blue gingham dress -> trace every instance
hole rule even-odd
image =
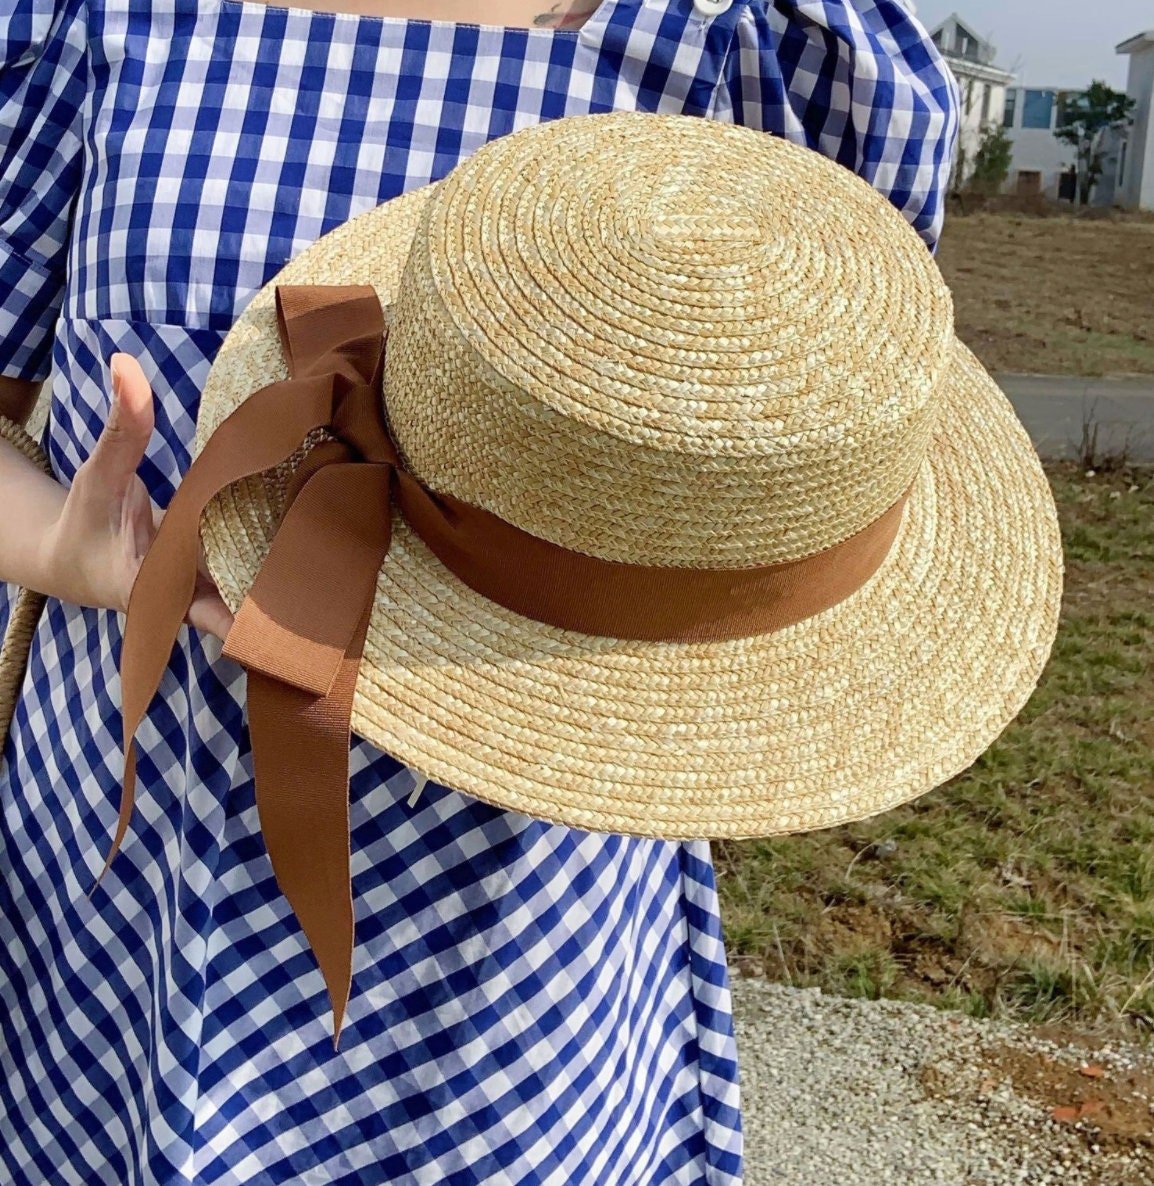
[[[0,1178],[6,1186],[275,1186],[286,1183],[427,1186],[733,1186],[743,1176],[739,1084],[725,955],[709,846],[579,832],[496,809],[431,783],[410,803],[413,774],[363,741],[352,745],[351,815],[356,937],[353,989],[339,1052],[333,1052],[324,983],[274,880],[256,818],[241,669],[221,659],[218,642],[183,632],[140,738],[139,795],[128,839],[95,895],[87,898],[114,832],[121,777],[118,615],[48,602],[0,771]],[[90,452],[108,412],[109,355],[124,350],[138,357],[156,392],[157,427],[141,474],[158,506],[166,505],[189,460],[199,393],[221,341],[254,293],[297,253],[347,218],[445,173],[487,140],[544,119],[616,108],[690,113],[781,133],[833,156],[883,190],[933,247],[956,128],[956,88],[924,31],[895,0],[740,0],[711,18],[684,0],[607,0],[580,30],[518,29],[313,12],[240,0],[2,0],[0,7],[0,374],[51,381],[50,457],[64,484]]]

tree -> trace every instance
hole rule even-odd
[[[1067,98],[1062,125],[1055,130],[1056,138],[1075,147],[1078,176],[1079,203],[1086,206],[1103,169],[1103,160],[1109,135],[1126,130],[1134,120],[1132,114],[1136,100],[1111,88],[1104,82],[1095,79],[1087,91]]]
[[[966,188],[985,197],[1000,193],[1009,175],[1013,149],[1013,145],[1002,126],[989,124],[983,128],[980,141],[975,153],[972,170]]]
[[[956,150],[954,162],[949,183],[949,189],[952,194],[958,194],[963,188],[968,161],[963,144],[959,143]]]

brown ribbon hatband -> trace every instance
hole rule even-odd
[[[699,642],[768,634],[827,609],[860,588],[883,562],[897,533],[907,494],[866,529],[823,553],[797,561],[741,571],[656,568],[603,561],[541,540],[479,508],[427,489],[406,471],[388,430],[381,391],[386,333],[380,302],[370,286],[280,286],[276,291],[278,327],[291,378],[259,389],[219,426],[180,484],[138,573],[130,598],[121,654],[125,767],[119,819],[105,872],[123,841],[134,805],[134,735],[156,693],[198,579],[199,519],[213,497],[232,483],[285,462],[314,430],[325,427],[332,438],[312,448],[294,474],[270,549],[228,635],[224,653],[246,667],[257,807],[273,870],[317,958],[333,1008],[336,1045],[350,991],[353,943],[348,807],[348,754],[355,687],[380,567],[390,547],[393,503],[414,531],[457,578],[490,600],[531,619],[584,634],[646,641]]]

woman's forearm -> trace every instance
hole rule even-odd
[[[0,580],[10,581],[43,593],[54,593],[55,580],[46,543],[63,510],[67,494],[65,488],[47,475],[6,441],[0,440]]]

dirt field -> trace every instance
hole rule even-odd
[[[958,334],[991,370],[1079,375],[1154,374],[1154,220],[1132,219],[1104,220],[998,214],[949,215],[937,260],[954,292]]]

